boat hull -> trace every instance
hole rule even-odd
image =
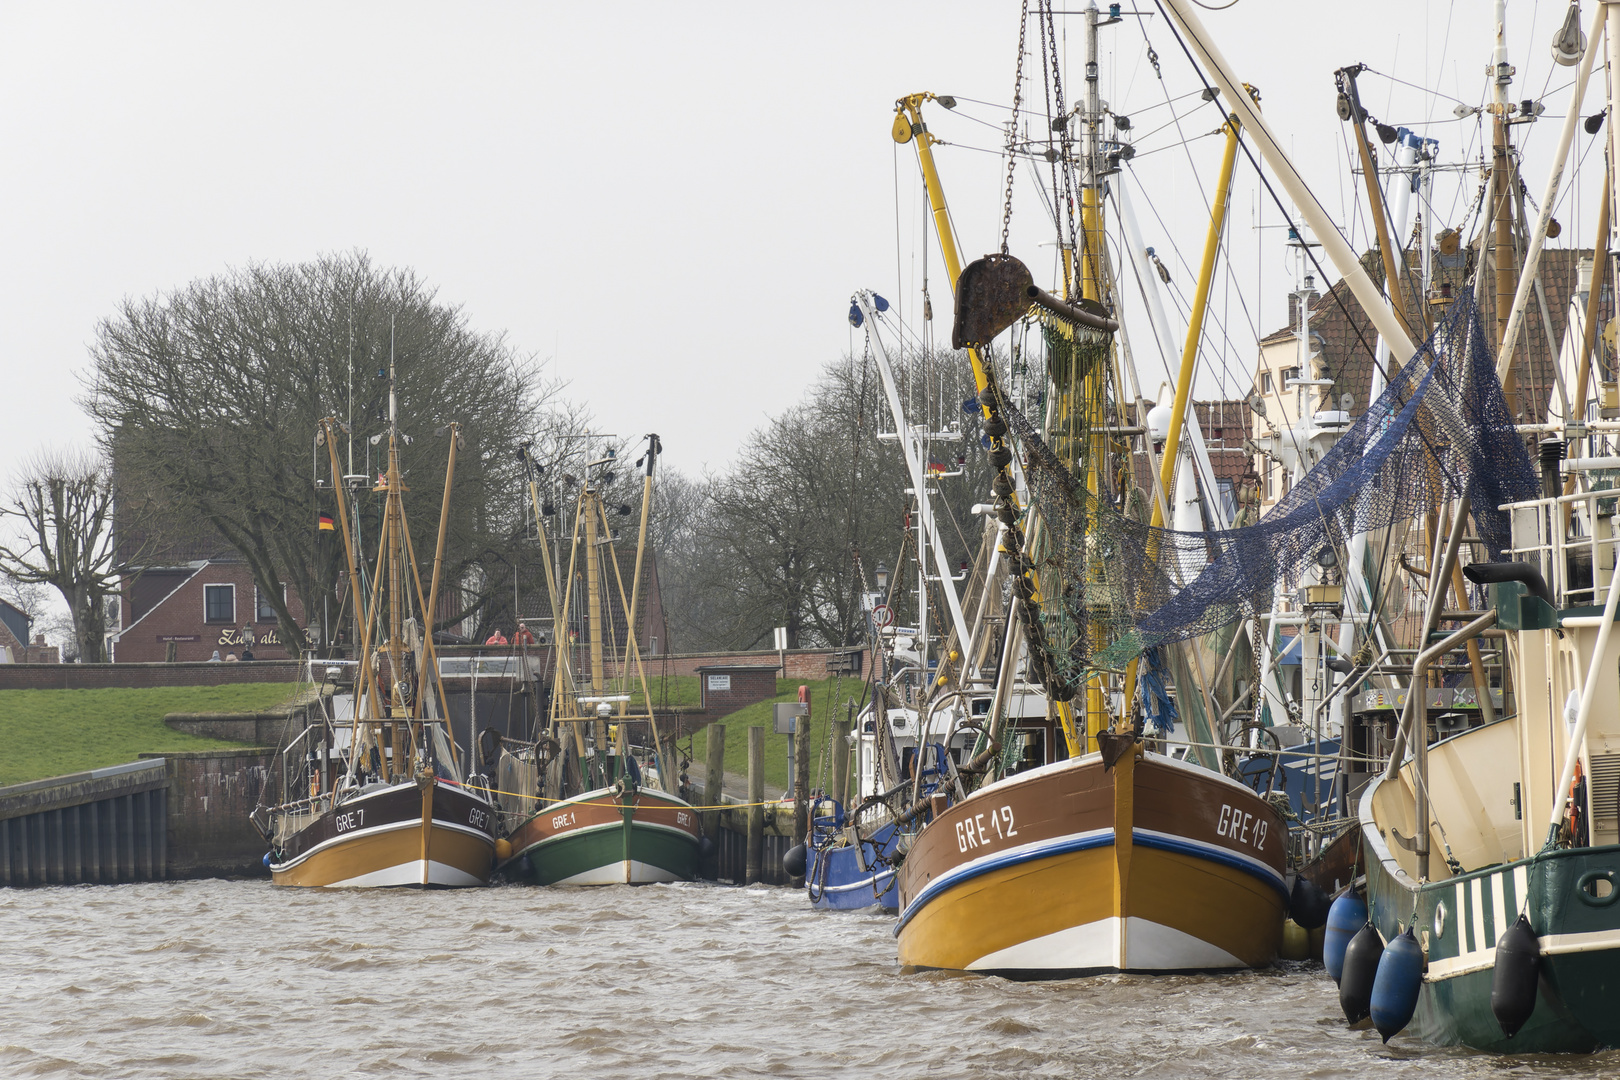
[[[510,836],[513,855],[501,868],[508,878],[540,885],[585,885],[640,884],[694,880],[697,876],[701,835],[696,811],[684,800],[644,787],[622,795],[606,787],[552,805],[521,824]]]
[[[920,832],[900,869],[899,960],[904,967],[964,970],[1013,978],[1058,978],[1117,971],[1156,972],[1226,970],[1269,965],[1279,949],[1287,894],[1283,874],[1286,843],[1285,825],[1274,810],[1250,790],[1206,769],[1128,751],[1111,770],[1097,754],[1061,762],[987,786],[943,813]]]
[[[890,859],[897,844],[898,831],[891,822],[876,829],[870,838],[862,841],[862,850],[859,858],[854,847],[846,844],[811,849],[809,866],[806,875],[806,890],[814,908],[832,910],[860,910],[874,908],[891,912],[898,911],[898,872]]]
[[[494,810],[486,801],[460,787],[435,779],[425,785],[411,780],[351,798],[329,809],[285,841],[269,862],[273,884],[306,887],[468,887],[488,884],[494,861]]]
[[[1401,871],[1365,808],[1362,833],[1368,868],[1367,882],[1370,919],[1386,941],[1401,933],[1410,921],[1427,951],[1428,964],[1415,1015],[1404,1034],[1436,1045],[1463,1045],[1484,1051],[1514,1053],[1581,1052],[1620,1045],[1620,874],[1620,846],[1560,850],[1421,885]],[[1540,939],[1541,973],[1536,1004],[1530,1019],[1512,1039],[1505,1038],[1490,1006],[1496,943],[1523,910]],[[1595,896],[1597,881],[1610,882],[1607,896]]]

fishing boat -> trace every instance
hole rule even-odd
[[[508,835],[500,870],[508,879],[542,885],[604,885],[687,881],[695,879],[704,842],[698,812],[675,791],[676,766],[656,719],[635,628],[656,462],[662,447],[657,435],[648,435],[644,457],[642,510],[631,593],[626,597],[603,495],[618,459],[611,449],[587,461],[579,481],[566,584],[559,592],[556,570],[545,540],[545,517],[539,488],[543,467],[525,452],[530,490],[552,606],[555,667],[547,727],[531,745],[502,748],[499,776],[516,778],[517,795],[499,795]],[[623,613],[624,640],[618,641],[614,608]]]
[[[1567,1052],[1620,1046],[1620,993],[1612,976],[1620,959],[1620,745],[1620,646],[1612,633],[1620,605],[1614,508],[1611,437],[1588,426],[1592,360],[1615,196],[1612,174],[1606,186],[1582,343],[1572,354],[1570,397],[1540,442],[1541,492],[1500,506],[1511,522],[1511,549],[1461,571],[1488,592],[1485,612],[1422,650],[1413,663],[1411,686],[1423,686],[1427,667],[1486,635],[1504,635],[1511,664],[1512,709],[1498,721],[1450,734],[1409,694],[1389,765],[1360,798],[1367,920],[1363,952],[1348,951],[1340,987],[1370,985],[1372,1016],[1386,1039],[1399,1030],[1433,1044],[1460,1044],[1496,1052]],[[1580,35],[1573,8],[1559,39],[1579,65],[1572,99],[1534,229],[1506,311],[1495,376],[1506,377],[1531,295],[1586,84],[1606,36],[1610,57],[1620,34],[1620,13],[1599,5],[1588,35]],[[1460,562],[1455,535],[1443,551],[1447,566]],[[1498,4],[1498,56],[1505,54]],[[1498,147],[1507,145],[1501,119],[1497,119]],[[1616,101],[1610,72],[1610,116]]]
[[[922,819],[899,868],[898,953],[903,967],[955,969],[1031,980],[1097,973],[1229,970],[1268,965],[1278,953],[1288,896],[1285,873],[1289,831],[1277,809],[1252,788],[1223,774],[1224,750],[1199,654],[1170,642],[1139,663],[1114,664],[1144,593],[1170,579],[1163,569],[1174,539],[1166,506],[1184,433],[1197,427],[1190,399],[1192,372],[1240,134],[1237,118],[1228,119],[1225,158],[1167,432],[1142,444],[1153,482],[1151,521],[1127,523],[1122,492],[1110,472],[1113,433],[1146,434],[1149,407],[1114,347],[1120,293],[1103,237],[1104,178],[1126,154],[1101,134],[1105,111],[1097,92],[1098,29],[1117,22],[1091,4],[1084,10],[1087,82],[1083,101],[1071,114],[1060,99],[1048,102],[1053,139],[1033,152],[1059,164],[1050,198],[1057,228],[1064,277],[1053,295],[1035,285],[1026,267],[1004,249],[963,268],[956,253],[921,108],[933,95],[911,95],[897,103],[895,140],[915,143],[955,296],[954,346],[969,350],[992,468],[997,567],[1012,596],[997,627],[974,626],[964,638],[1002,644],[992,697],[958,791],[943,790],[901,814]],[[981,353],[999,333],[1017,324],[1038,325],[1047,352],[1043,415],[1024,416]],[[1008,745],[1023,723],[1009,704],[1025,689],[1037,689],[1051,735],[1038,757],[1013,762]],[[1173,751],[1169,729],[1148,731],[1150,681],[1172,696],[1188,728]],[[1044,64],[1050,62],[1051,12],[1043,6],[1036,31]]]
[[[962,472],[934,466],[933,444],[962,439],[961,430],[933,430],[937,425],[911,422],[903,405],[897,376],[879,327],[890,307],[880,295],[862,291],[851,299],[849,323],[866,330],[914,497],[913,531],[905,543],[916,554],[916,626],[895,626],[888,603],[889,571],[881,562],[876,571],[877,592],[866,594],[865,613],[874,658],[869,697],[852,732],[854,799],[846,813],[847,790],[817,800],[811,814],[807,850],[791,849],[785,861],[790,873],[801,871],[813,907],[833,910],[898,909],[896,865],[915,827],[895,820],[903,808],[954,782],[954,770],[971,746],[971,735],[961,719],[986,710],[990,695],[980,694],[976,704],[930,694],[931,673],[942,660],[947,666],[969,636],[958,585],[968,572],[952,573],[933,510],[934,484]],[[943,601],[945,628],[937,637],[929,616],[934,596]],[[982,587],[982,572],[972,582]]]
[[[278,755],[282,802],[257,808],[252,819],[271,847],[264,861],[276,886],[460,888],[487,884],[493,869],[497,823],[495,808],[482,792],[465,784],[460,749],[447,725],[448,712],[431,632],[423,632],[437,599],[460,425],[449,424],[450,448],[430,593],[423,597],[405,516],[399,454],[400,436],[391,360],[387,466],[372,491],[383,500],[382,527],[369,605],[364,604],[350,511],[336,452],[342,425],[330,418],[322,422],[316,444],[326,448],[331,479],[322,487],[334,495],[344,546],[351,596],[358,622],[352,687],[333,710],[304,728]]]

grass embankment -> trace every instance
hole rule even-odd
[[[767,789],[786,790],[790,785],[787,769],[787,747],[790,736],[773,734],[773,703],[797,701],[799,685],[809,686],[811,707],[810,758],[810,783],[812,788],[831,785],[832,765],[827,755],[829,730],[832,720],[848,718],[847,700],[855,700],[858,712],[865,689],[865,681],[857,676],[817,680],[777,679],[777,697],[744,708],[717,721],[725,726],[725,771],[743,776],[747,774],[748,727],[760,726],[765,729],[764,744],[765,782]],[[689,775],[701,786],[706,760],[709,728],[693,735],[692,768]]]
[[[660,677],[648,670],[648,687],[655,708],[664,708],[680,706],[698,706],[700,702],[699,676],[676,676]],[[633,708],[643,703],[639,679],[632,674],[630,683]],[[650,670],[653,665],[648,663]]]
[[[135,760],[140,753],[218,749],[241,744],[183,734],[164,726],[163,716],[177,712],[256,712],[269,710],[295,697],[298,687],[284,682],[235,684],[212,687],[127,688],[68,690],[0,690],[0,786],[101,768]]]

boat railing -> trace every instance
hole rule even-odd
[[[1547,497],[1504,505],[1512,521],[1512,558],[1537,566],[1560,607],[1604,604],[1613,578],[1620,539],[1620,489],[1597,489],[1556,497]]]

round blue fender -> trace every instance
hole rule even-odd
[[[1409,926],[1406,931],[1388,944],[1380,957],[1372,989],[1370,1015],[1384,1042],[1407,1026],[1414,1014],[1422,981],[1423,953]]]
[[[1333,903],[1329,911],[1324,937],[1323,956],[1325,967],[1337,985],[1341,981],[1346,949],[1353,937],[1367,922],[1367,907],[1364,901],[1352,893],[1347,891],[1339,896]]]

